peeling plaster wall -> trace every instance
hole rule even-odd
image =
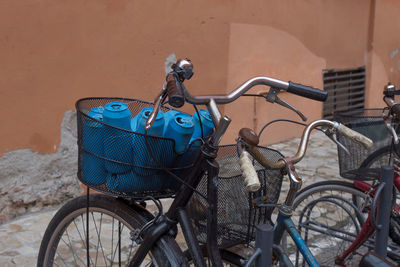
[[[61,143],[56,153],[48,154],[40,154],[29,149],[18,150],[6,153],[0,158],[0,223],[7,221],[19,215],[32,211],[37,211],[46,206],[60,204],[71,198],[80,194],[82,190],[77,179],[77,162],[76,113],[68,110],[65,114],[61,127]]]
[[[373,37],[371,48],[373,49],[369,53],[371,62],[368,65],[371,72],[366,94],[366,107],[383,107],[384,105],[382,101],[382,92],[384,87],[389,81],[400,88],[400,56],[399,52],[400,46],[400,16],[400,2],[395,0],[375,0],[375,11]]]

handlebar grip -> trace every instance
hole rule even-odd
[[[362,145],[367,149],[373,146],[373,141],[367,137],[353,130],[342,124],[339,124],[338,129],[337,129],[339,133]]]
[[[397,103],[391,107],[391,111],[398,117],[396,118],[400,118],[400,104],[397,104]]]
[[[244,179],[244,183],[248,192],[255,192],[259,190],[261,185],[258,176],[252,163],[249,157],[249,153],[246,151],[242,151],[240,158],[240,165]]]
[[[173,75],[169,75],[167,79],[166,92],[167,90],[168,98],[168,102],[172,107],[179,108],[183,106],[185,101],[182,90],[180,86],[179,81],[178,83]]]
[[[294,83],[289,81],[289,85],[287,89],[287,93],[288,92],[301,96],[311,99],[323,102],[327,99],[328,95],[329,94],[325,91],[320,90],[312,87]]]

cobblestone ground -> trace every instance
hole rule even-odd
[[[58,207],[54,207],[45,211],[29,214],[7,223],[0,226],[0,266],[31,266],[36,265],[37,255],[42,237],[45,229]],[[338,169],[336,145],[328,139],[321,133],[314,133],[310,141],[306,156],[303,161],[296,165],[298,173],[302,176],[304,187],[314,182],[330,179],[339,179]],[[286,142],[270,146],[280,151],[285,155],[293,155],[296,151],[299,139],[295,138]],[[283,187],[283,193],[287,190],[288,185],[285,181]]]

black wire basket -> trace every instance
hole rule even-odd
[[[352,141],[344,136],[338,135],[338,141],[346,147],[350,153],[346,153],[342,147],[338,146],[338,152],[340,175],[344,178],[355,180],[375,180],[380,178],[381,174],[380,167],[389,163],[389,153],[386,158],[381,158],[372,165],[368,164],[374,152],[386,146],[390,145],[392,137],[383,120],[383,109],[361,109],[363,110],[338,112],[334,114],[334,120],[341,123],[371,139],[374,143],[373,148],[367,149],[361,145]]]
[[[266,169],[254,161],[254,165],[261,183],[261,189],[254,193],[248,193],[245,188],[244,181],[240,168],[239,157],[236,145],[226,145],[219,148],[217,160],[220,167],[220,171],[218,177],[218,216],[218,245],[223,248],[230,247],[237,244],[245,244],[254,239],[255,233],[255,225],[271,220],[271,215],[275,205],[278,201],[282,183],[283,176],[279,170],[272,170]],[[206,244],[207,233],[206,231],[207,217],[207,201],[198,194],[194,193],[189,203],[186,207],[199,241]],[[284,157],[278,151],[264,147],[258,147],[261,153],[269,159],[273,161],[277,161]],[[207,195],[207,176],[204,176],[196,189],[204,195]]]
[[[93,108],[104,106],[108,103],[116,101],[126,103],[133,118],[145,107],[153,107],[152,103],[139,100],[120,98],[86,98],[77,101],[76,106],[77,113],[78,143],[79,154],[78,163],[78,177],[80,181],[89,187],[101,192],[122,197],[142,198],[146,196],[161,198],[173,196],[182,183],[167,173],[166,169],[180,177],[193,166],[195,158],[193,149],[189,149],[184,153],[175,152],[175,140],[156,136],[151,136],[112,126],[89,115]],[[161,110],[165,112],[171,109],[163,106]],[[151,152],[147,151],[149,146]]]

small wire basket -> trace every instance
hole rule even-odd
[[[89,115],[92,108],[104,106],[108,103],[116,101],[126,103],[133,118],[145,107],[153,107],[152,103],[139,100],[120,98],[84,98],[76,102],[78,134],[78,177],[80,181],[89,187],[101,192],[122,197],[142,198],[146,196],[151,196],[155,198],[172,197],[181,184],[177,179],[167,173],[166,169],[180,177],[186,177],[182,175],[192,167],[195,159],[193,151],[189,149],[184,153],[175,152],[175,140],[156,136],[151,136],[112,126]],[[163,106],[161,110],[165,112],[171,109]],[[151,152],[147,151],[149,146]]]
[[[379,162],[377,162],[373,165],[368,165],[370,155],[373,158],[373,153],[383,147],[390,145],[391,141],[391,135],[383,120],[383,109],[361,109],[363,110],[338,112],[334,114],[334,120],[341,123],[371,139],[374,143],[373,147],[367,149],[361,145],[341,135],[338,135],[338,141],[346,147],[350,153],[349,155],[342,147],[338,146],[338,152],[340,175],[344,178],[355,180],[373,180],[380,179],[380,165],[387,164],[389,163],[389,155],[385,158],[381,158]]]
[[[283,176],[279,170],[272,170],[266,169],[254,160],[254,165],[261,183],[261,189],[254,193],[248,193],[245,188],[244,181],[240,168],[239,159],[236,145],[226,145],[219,148],[217,161],[220,167],[218,178],[218,200],[217,204],[218,228],[218,245],[223,248],[230,247],[237,244],[244,244],[255,238],[255,225],[265,222],[271,221],[271,215],[275,205],[278,201],[282,183]],[[189,203],[186,207],[199,241],[206,244],[207,232],[206,228],[207,222],[207,201],[198,194],[194,193]],[[258,147],[259,151],[270,160],[277,161],[284,157],[278,151],[264,147]],[[197,190],[206,196],[207,194],[207,176],[205,175],[199,184]]]

